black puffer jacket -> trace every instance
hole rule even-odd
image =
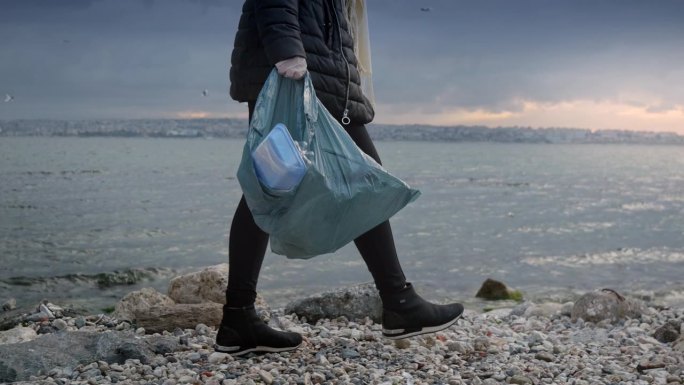
[[[353,51],[353,43],[343,9],[343,0],[246,0],[243,7],[231,59],[230,79],[231,83],[230,93],[232,98],[240,102],[255,101],[269,73],[277,62],[296,56],[304,56],[318,97],[335,118],[341,121],[346,111],[353,124],[366,124],[374,118],[374,111],[368,99],[362,94],[356,58]]]

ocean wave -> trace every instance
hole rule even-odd
[[[68,175],[91,174],[101,174],[103,170],[93,169],[83,169],[81,170],[61,170],[57,171],[37,170],[22,171],[14,172],[9,172],[5,174],[12,175],[45,176],[58,175]]]
[[[80,285],[90,285],[103,289],[116,286],[133,285],[145,281],[150,281],[161,278],[168,277],[174,274],[176,270],[165,268],[132,268],[130,269],[118,270],[107,272],[88,274],[77,273],[46,277],[33,277],[19,276],[0,279],[0,285],[5,286],[25,286],[58,287],[65,284]]]
[[[38,209],[38,207],[30,204],[8,204],[6,205],[0,205],[0,208],[13,209],[30,210],[34,210]]]
[[[655,248],[643,250],[636,248],[627,248],[611,251],[598,253],[574,255],[531,257],[523,258],[522,262],[529,265],[538,266],[550,265],[570,267],[591,266],[595,266],[617,264],[646,264],[655,262],[676,263],[680,263],[684,262],[684,252],[667,249]]]

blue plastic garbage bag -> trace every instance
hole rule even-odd
[[[237,175],[247,203],[257,225],[270,236],[272,252],[292,258],[306,258],[333,252],[389,218],[419,196],[420,192],[390,174],[380,165],[360,150],[345,131],[316,97],[314,87],[308,74],[301,80],[294,80],[283,77],[273,70],[264,85],[257,99]],[[300,183],[289,191],[271,190],[260,182],[255,171],[252,152],[278,123],[284,124],[301,150],[307,169]]]

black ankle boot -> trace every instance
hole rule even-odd
[[[461,316],[464,310],[463,306],[458,303],[443,305],[433,304],[423,299],[416,293],[411,284],[407,283],[405,288],[397,293],[382,296],[383,303],[382,330],[383,336],[392,339],[400,339],[423,334],[436,332],[447,328],[456,322]]]
[[[215,351],[237,356],[252,352],[283,352],[293,350],[300,346],[303,338],[298,333],[279,331],[268,326],[257,314],[254,306],[239,308],[230,308],[224,305],[223,312],[223,318],[216,339]]]

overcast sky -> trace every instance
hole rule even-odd
[[[674,131],[684,134],[684,1],[591,0],[587,1],[523,0],[368,0],[376,103],[376,123],[396,123],[513,125]],[[227,92],[229,60],[242,4],[240,0],[0,0],[0,119],[45,118],[67,119],[246,116],[246,106],[230,100]],[[4,102],[5,94],[13,95],[14,101]]]

